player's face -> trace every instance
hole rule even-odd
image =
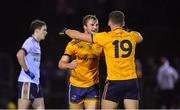
[[[43,26],[42,27],[39,31],[39,36],[41,40],[44,40],[46,35],[47,35],[47,27],[45,25]]]
[[[99,25],[98,20],[90,19],[88,20],[86,25],[84,25],[84,31],[87,33],[91,33],[98,32],[99,28]]]

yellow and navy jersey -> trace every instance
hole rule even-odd
[[[93,36],[93,42],[102,46],[104,51],[107,68],[107,79],[110,80],[127,80],[137,78],[135,66],[135,48],[137,43],[140,42],[140,35],[135,32],[128,32],[124,30],[120,29],[116,29],[107,33],[108,32],[94,33]]]
[[[100,56],[102,52],[102,47],[96,44],[93,44],[81,41],[75,40],[74,39],[70,42],[69,42],[65,50],[65,53],[63,54],[70,55],[73,61],[75,58],[78,64],[76,68],[77,69],[71,70],[70,80],[70,82],[73,86],[82,87],[89,87],[93,85],[98,82],[98,73],[99,73],[98,69]]]

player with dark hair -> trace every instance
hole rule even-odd
[[[69,29],[65,29],[60,33],[63,33],[67,35],[72,38],[96,44],[102,46],[104,51],[107,68],[107,79],[105,87],[103,92],[101,108],[104,109],[116,109],[118,105],[119,101],[123,101],[125,110],[126,109],[137,109],[139,104],[139,93],[137,77],[136,73],[135,60],[135,50],[136,44],[142,41],[143,39],[139,32],[131,31],[129,32],[122,29],[125,24],[125,17],[123,12],[119,11],[113,11],[109,14],[109,18],[108,25],[111,29],[111,31],[109,32],[94,33],[90,34],[86,33],[82,33],[78,31]]]
[[[41,54],[40,41],[45,39],[45,37],[47,33],[47,27],[45,22],[40,20],[34,20],[36,21],[32,21],[30,28],[32,35],[26,39],[21,48],[17,53],[17,58],[19,63],[21,67],[21,71],[18,80],[18,109],[28,109],[28,108],[32,102],[32,107],[35,109],[44,109],[44,101],[42,93],[42,90],[39,83],[40,73],[40,62]]]
[[[84,109],[82,108],[89,109],[97,109],[99,104],[98,99],[99,94],[98,81],[98,76],[99,72],[98,68],[100,56],[102,52],[102,49],[99,45],[86,42],[74,39],[73,40],[69,42],[61,59],[60,59],[58,67],[61,69],[69,69],[71,70],[70,77],[69,96],[69,108],[72,109]],[[89,34],[96,32],[98,32],[99,26],[98,20],[96,16],[92,15],[86,15],[83,19],[83,25],[84,33]]]

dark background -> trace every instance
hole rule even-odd
[[[1,61],[0,76],[0,86],[0,108],[6,108],[7,103],[12,101],[12,102],[16,103],[17,99],[17,87],[16,87],[18,75],[19,75],[20,67],[17,62],[16,57],[16,52],[20,49],[23,42],[29,35],[29,28],[30,22],[36,19],[42,20],[46,22],[48,27],[48,34],[45,40],[41,42],[42,52],[42,80],[44,81],[43,85],[45,88],[45,98],[47,108],[66,108],[67,106],[65,94],[67,94],[67,87],[62,85],[67,85],[67,75],[64,71],[58,70],[57,66],[59,59],[63,53],[66,45],[71,39],[65,36],[63,37],[58,36],[57,32],[58,33],[62,27],[69,27],[75,29],[82,30],[82,18],[87,14],[94,14],[98,17],[100,25],[100,31],[108,31],[109,29],[107,26],[108,16],[109,12],[113,10],[121,10],[125,13],[126,21],[126,26],[133,30],[139,31],[142,35],[144,39],[143,43],[137,46],[136,58],[139,58],[144,65],[146,60],[150,57],[158,58],[160,56],[164,55],[169,57],[172,61],[180,55],[179,46],[179,27],[180,23],[179,10],[179,6],[178,1],[174,0],[2,0],[0,4],[0,10],[1,14],[0,19],[1,30],[0,41],[0,57]],[[104,72],[104,67],[101,67],[100,71]],[[149,107],[142,104],[143,108]],[[142,67],[146,68],[146,66]],[[50,68],[49,70],[46,68]]]

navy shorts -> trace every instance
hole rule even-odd
[[[99,97],[99,88],[98,84],[96,84],[92,86],[87,88],[76,87],[72,85],[70,85],[69,90],[69,103],[74,104],[79,104],[83,102],[88,100],[91,101],[89,100],[93,101],[97,101],[97,100]]]
[[[34,84],[36,83],[24,82],[18,82],[18,98],[24,99],[33,100],[36,98],[40,98],[44,95],[42,95],[42,90],[40,86],[41,85]]]
[[[137,100],[139,99],[139,95],[138,80],[136,79],[132,79],[130,80],[110,80],[106,81],[106,84],[104,88],[102,99],[108,100],[118,103],[124,99],[133,99]]]

